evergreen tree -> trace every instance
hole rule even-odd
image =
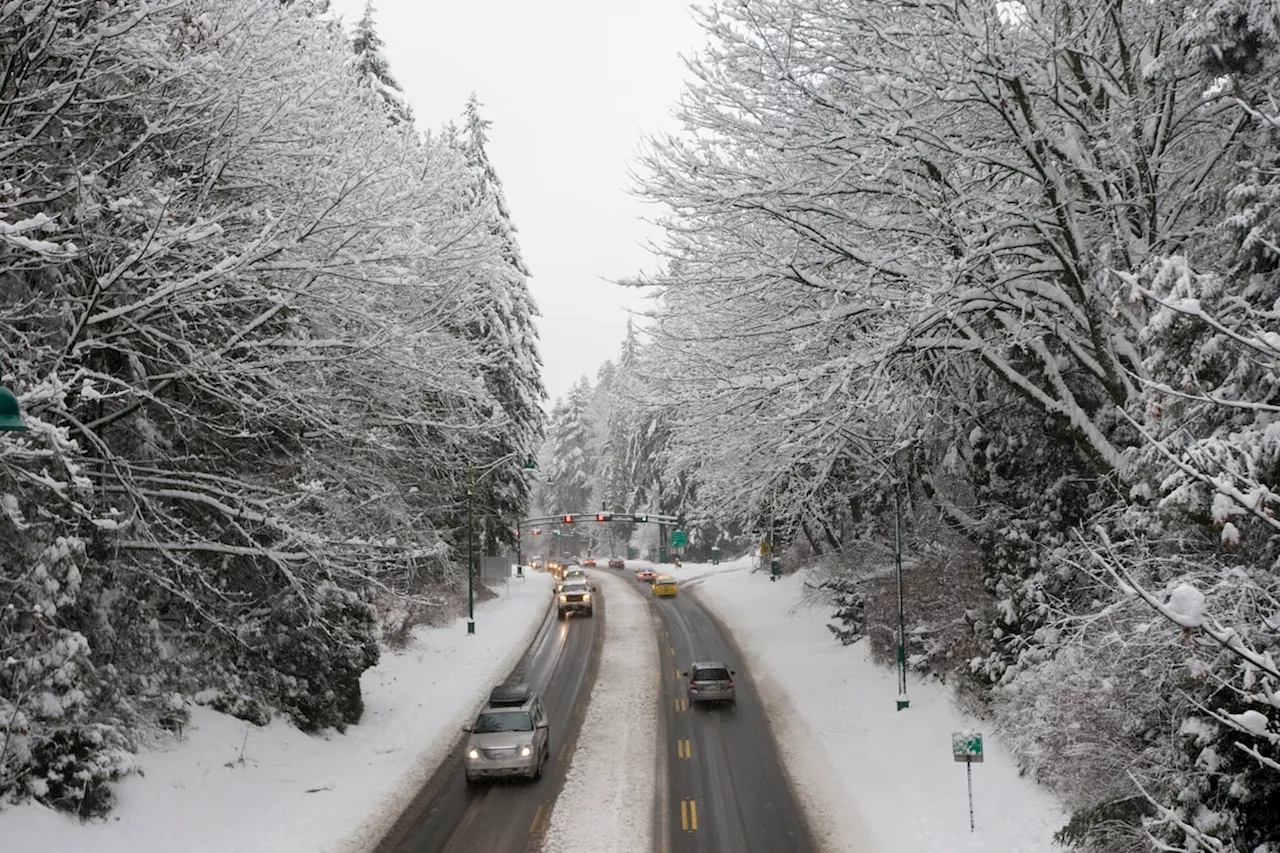
[[[538,313],[528,287],[529,272],[523,260],[502,185],[487,152],[489,121],[481,117],[479,102],[473,93],[465,106],[463,127],[454,139],[470,170],[471,189],[468,205],[482,223],[488,250],[482,262],[471,264],[467,298],[471,308],[463,335],[475,345],[481,355],[481,374],[492,403],[487,415],[491,425],[480,464],[492,464],[491,460],[509,458],[510,462],[485,481],[479,495],[490,517],[505,519],[503,524],[490,526],[486,541],[490,551],[497,542],[510,542],[515,515],[523,511],[529,500],[529,485],[520,464],[525,454],[541,440],[545,428],[542,402],[545,397],[534,319]]]
[[[410,126],[413,121],[413,114],[400,85],[391,74],[389,64],[383,53],[384,43],[377,34],[374,16],[375,11],[372,0],[367,0],[364,11],[351,36],[351,43],[355,58],[354,68],[359,78],[367,84],[384,103],[388,116],[393,124]]]

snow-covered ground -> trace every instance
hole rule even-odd
[[[771,582],[765,572],[750,572],[750,557],[718,566],[686,564],[681,568],[657,567],[677,578],[718,616],[740,646],[772,721],[787,768],[829,853],[1033,853],[1052,850],[1052,834],[1066,823],[1067,815],[1047,792],[1021,776],[991,725],[956,712],[945,687],[909,677],[909,708],[898,712],[896,673],[872,664],[862,643],[840,647],[826,627],[829,611],[802,604],[802,573]],[[966,731],[984,733],[984,763],[972,765],[976,830],[970,833],[965,765],[952,759],[951,733]]]
[[[144,774],[129,777],[116,786],[117,806],[109,821],[85,824],[32,803],[0,809],[0,849],[5,853],[313,853],[366,850],[378,839],[438,764],[488,690],[515,666],[547,610],[551,578],[543,573],[499,587],[499,598],[476,605],[476,636],[465,634],[465,619],[439,629],[419,629],[412,644],[402,652],[384,654],[381,663],[361,677],[366,709],[361,723],[340,734],[309,736],[280,721],[261,728],[204,708],[194,708],[183,740],[143,751],[137,759]]]
[[[619,576],[603,570],[589,572],[605,594],[605,641],[595,686],[562,792],[553,811],[543,849],[551,853],[645,853],[652,850],[652,805],[656,782],[657,719],[660,678],[656,665],[657,644],[646,600],[624,587],[635,583],[630,572]]]
[[[344,735],[310,737],[280,722],[262,729],[198,707],[183,741],[144,751],[138,759],[146,775],[127,778],[117,787],[118,807],[109,821],[84,825],[32,803],[0,810],[0,847],[6,853],[171,853],[361,853],[372,845],[439,761],[487,690],[513,667],[545,613],[550,578],[536,573],[477,610],[477,636],[467,637],[462,620],[444,629],[421,630],[408,650],[389,655],[364,677],[366,717]],[[744,560],[717,566],[655,567],[674,574],[722,620],[741,648],[774,726],[787,768],[829,853],[1045,853],[1067,816],[1049,795],[1019,775],[996,732],[954,710],[944,687],[911,678],[908,710],[895,711],[896,675],[869,662],[863,646],[840,647],[825,626],[828,612],[801,604],[802,575],[771,582]],[[653,808],[658,677],[654,665],[656,641],[646,599],[626,590],[633,573],[594,572],[606,595],[606,633],[599,673],[564,789],[550,818],[544,850],[550,853],[646,853],[654,848],[650,824]],[[969,831],[964,765],[952,762],[951,732],[984,731],[985,763],[973,766],[976,832]]]

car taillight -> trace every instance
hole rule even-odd
[[[690,683],[689,689],[692,691],[697,691],[698,689],[697,685],[693,683]]]
[[[728,689],[732,689],[734,685],[733,681],[734,680],[730,679],[727,682],[727,687]]]

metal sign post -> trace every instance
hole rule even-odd
[[[953,732],[951,736],[952,741],[953,757],[956,762],[964,762],[966,766],[970,830],[972,833],[975,828],[972,779],[972,763],[983,763],[983,747],[982,734],[973,732]]]

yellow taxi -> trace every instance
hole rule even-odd
[[[653,584],[653,595],[661,597],[673,597],[677,595],[677,584],[674,578],[668,575],[658,575]]]

